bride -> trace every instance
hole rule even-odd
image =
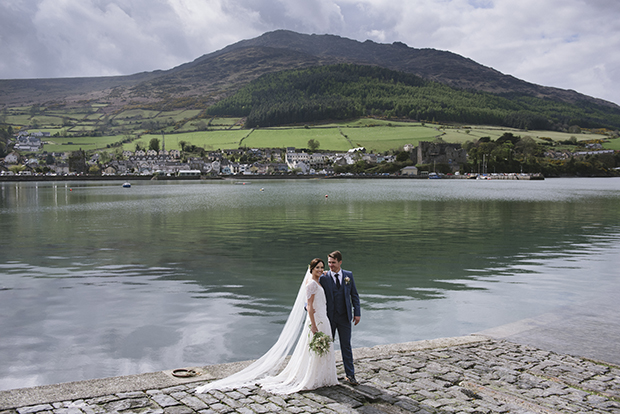
[[[327,315],[326,296],[318,280],[324,271],[325,263],[319,258],[314,258],[311,263],[298,293],[294,306],[276,343],[267,353],[243,370],[228,377],[204,385],[196,389],[196,393],[203,393],[213,389],[224,390],[259,384],[264,390],[277,394],[289,394],[304,390],[309,390],[338,384],[333,343],[330,343],[328,352],[320,356],[310,349],[310,340],[318,331],[332,337],[330,324]],[[288,363],[281,372],[277,373],[296,341],[297,344]]]

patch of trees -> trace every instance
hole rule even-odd
[[[523,137],[517,136],[511,133],[505,133],[494,142],[488,137],[484,137],[477,140],[464,143],[463,148],[468,152],[468,163],[462,167],[461,172],[484,173],[509,173],[513,172],[540,173],[550,177],[557,176],[616,176],[620,174],[614,168],[620,167],[620,153],[610,154],[595,154],[582,157],[571,157],[567,159],[553,159],[544,157],[544,146],[538,143],[532,138],[527,136]]]
[[[369,115],[404,118],[422,121],[451,122],[506,126],[522,129],[550,129],[565,130],[574,125],[587,128],[595,127],[617,129],[620,125],[620,110],[584,102],[570,104],[516,94],[504,95],[462,90],[426,80],[414,75],[372,66],[340,64],[287,71],[263,75],[241,89],[235,94],[208,108],[205,113],[214,116],[226,116],[247,117],[246,127],[250,128],[333,120],[340,120]]]
[[[85,151],[81,150],[71,152],[68,158],[68,162],[69,170],[73,172],[80,173],[86,173],[87,169],[86,160],[86,156]]]
[[[205,154],[205,149],[203,148],[182,140],[183,141],[179,141],[179,143],[181,147],[181,151],[186,155],[195,155],[204,156]]]
[[[315,151],[320,147],[320,143],[319,141],[314,139],[310,139],[307,143],[308,149],[311,151]]]
[[[153,150],[159,152],[160,150],[160,140],[157,138],[152,138],[149,143],[149,150]]]
[[[7,128],[2,127],[1,129],[0,127],[0,158],[2,158],[6,156],[8,152],[8,147],[9,139],[11,138],[13,134],[13,130],[12,126],[8,126]]]

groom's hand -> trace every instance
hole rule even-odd
[[[359,316],[355,316],[354,319],[354,325],[357,325],[360,321],[361,317]]]

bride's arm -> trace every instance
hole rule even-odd
[[[308,299],[307,308],[308,314],[311,322],[311,326],[310,328],[312,333],[314,334],[318,332],[318,330],[314,317],[315,312],[314,305],[314,300],[315,296],[313,293]]]

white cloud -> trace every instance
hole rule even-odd
[[[620,32],[616,25],[620,12],[620,2],[613,0],[422,0],[143,0],[4,0],[0,6],[0,78],[112,75],[171,68],[240,40],[255,37],[265,32],[283,28],[305,33],[330,33],[363,41],[367,38],[379,42],[401,41],[413,47],[449,50],[506,73],[534,83],[570,89],[620,103]]]
[[[543,85],[571,89],[620,103],[619,87],[620,80],[620,32],[614,23],[620,15],[620,3],[606,0],[589,1],[581,0],[504,0],[500,1],[482,0],[418,0],[414,2],[391,2],[380,0],[368,0],[363,2],[355,2],[363,12],[373,16],[375,21],[382,21],[386,23],[381,31],[365,31],[376,41],[402,41],[413,47],[420,48],[427,47],[455,52],[483,64],[525,80]],[[392,24],[388,23],[389,15],[396,19]]]
[[[294,21],[309,22],[308,26],[320,32],[328,32],[334,28],[339,28],[343,22],[343,18],[340,7],[337,3],[330,0],[309,0],[300,2],[290,1],[283,1],[282,6],[284,7],[286,16]]]

